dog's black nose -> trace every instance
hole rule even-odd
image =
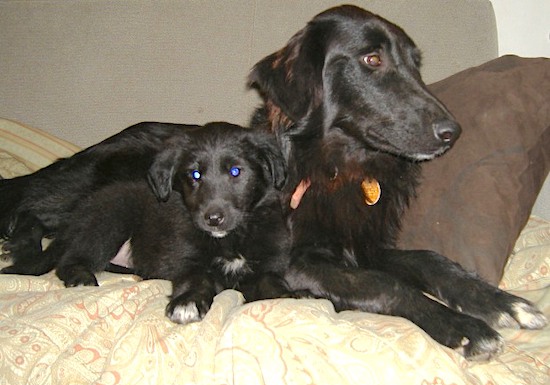
[[[460,125],[456,122],[452,120],[448,119],[441,119],[433,123],[433,129],[436,137],[440,140],[446,144],[452,145],[458,138],[461,133],[461,129]]]
[[[205,220],[208,226],[212,227],[216,227],[223,223],[224,219],[225,219],[223,213],[219,212],[215,212],[213,213],[209,213],[205,214]]]

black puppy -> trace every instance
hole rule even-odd
[[[57,274],[66,286],[97,285],[94,273],[104,270],[109,262],[128,239],[131,246],[131,260],[137,273],[144,278],[158,278],[171,280],[174,291],[166,311],[170,320],[183,324],[201,319],[208,310],[215,295],[225,288],[237,288],[243,292],[248,301],[289,295],[281,278],[287,268],[289,237],[283,219],[278,191],[285,182],[285,169],[282,156],[272,136],[251,131],[225,123],[213,123],[178,136],[166,144],[166,148],[155,157],[149,172],[149,180],[155,194],[145,180],[133,182],[115,182],[100,189],[78,204],[44,255],[45,259],[59,259]]]

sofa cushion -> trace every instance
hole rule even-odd
[[[529,59],[512,56],[504,56],[477,67],[468,69],[430,86],[431,91],[447,106],[462,126],[463,132],[453,149],[440,158],[423,164],[423,180],[416,200],[412,202],[410,210],[405,214],[399,246],[408,249],[432,249],[460,263],[468,270],[477,272],[484,278],[495,285],[500,280],[506,261],[521,230],[527,221],[538,193],[548,173],[550,164],[550,59]]]

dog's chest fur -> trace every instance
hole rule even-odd
[[[357,143],[350,144],[338,138],[326,138],[306,147],[296,144],[293,149],[299,166],[296,170],[296,180],[309,180],[311,184],[297,209],[290,214],[295,229],[303,227],[306,234],[308,228],[315,227],[319,238],[314,243],[322,244],[324,238],[331,240],[337,239],[345,256],[349,254],[353,264],[355,259],[370,259],[369,254],[375,253],[382,247],[394,247],[400,224],[399,219],[403,211],[414,196],[419,172],[419,165],[392,155],[358,147]],[[368,195],[369,186],[380,187],[376,199]]]
[[[233,286],[243,277],[253,272],[252,268],[249,262],[246,257],[241,254],[237,254],[233,257],[223,256],[214,257],[212,261],[212,267],[220,271],[221,275],[229,282],[234,281]]]
[[[221,239],[210,239],[208,251],[210,262],[209,268],[219,281],[221,281],[225,287],[238,288],[238,283],[244,279],[248,275],[254,274],[258,256],[250,253],[246,246],[246,237],[241,237],[240,234],[231,234],[226,237]]]

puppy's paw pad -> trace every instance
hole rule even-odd
[[[181,324],[186,324],[201,321],[202,317],[196,303],[191,301],[190,303],[182,305],[177,305],[172,309],[167,311],[168,318],[173,322]]]

